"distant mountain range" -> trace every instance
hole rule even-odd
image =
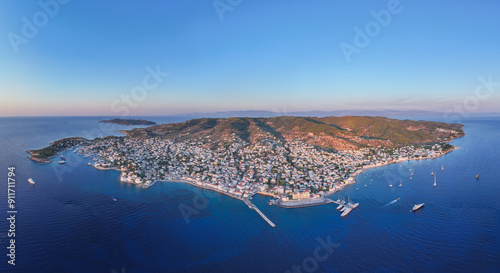
[[[427,118],[442,118],[448,113],[434,111],[412,110],[345,110],[323,111],[310,111],[278,112],[259,110],[247,110],[243,111],[227,111],[207,113],[193,113],[178,115],[175,116],[184,116],[196,118],[217,118],[240,117],[266,117],[289,116],[317,117],[340,116],[377,116],[393,118],[406,118],[410,119]],[[489,113],[470,113],[470,116],[477,117],[500,117],[500,113],[491,112]],[[458,116],[459,114],[455,112],[454,116]]]

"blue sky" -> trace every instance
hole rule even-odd
[[[0,2],[0,88],[1,95],[0,116],[40,115],[160,115],[237,110],[306,111],[310,110],[407,109],[443,111],[468,102],[483,76],[500,82],[500,3],[496,1],[456,1],[404,0],[398,1],[270,0],[238,0],[164,1],[119,1],[114,4],[103,1],[52,0],[26,1],[5,0]],[[343,43],[355,46],[356,27],[366,34],[366,25],[380,25],[367,45],[347,58],[339,46]],[[500,104],[500,86],[498,92],[491,92],[487,98],[481,97],[470,111],[481,112],[498,112]],[[386,26],[376,23],[371,11],[378,13],[383,10],[392,15]],[[27,20],[38,25],[36,34],[28,37],[22,33]],[[159,82],[154,82],[146,67],[169,73]],[[155,87],[140,93],[144,76]],[[215,1],[220,8],[230,7],[231,11],[222,12],[223,21],[214,6]],[[47,15],[40,3],[48,3],[53,16]],[[400,12],[390,13],[390,5],[395,5]]]

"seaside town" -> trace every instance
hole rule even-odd
[[[406,146],[397,148],[375,147],[341,151],[321,149],[297,140],[289,142],[273,139],[267,139],[255,144],[249,144],[240,140],[235,137],[213,149],[207,148],[206,139],[193,139],[178,142],[174,139],[150,138],[135,139],[128,137],[115,137],[99,138],[89,141],[88,145],[80,146],[77,151],[87,157],[92,157],[94,161],[93,166],[99,169],[113,169],[121,171],[121,181],[136,184],[146,188],[158,181],[175,181],[188,183],[220,192],[241,200],[247,199],[257,193],[275,197],[275,204],[290,207],[324,203],[332,200],[325,197],[356,181],[354,177],[364,169],[412,159],[422,159],[440,156],[443,152],[443,147],[439,144],[424,146]]]

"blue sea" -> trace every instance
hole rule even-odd
[[[45,147],[51,142],[65,137],[80,136],[90,138],[107,135],[121,135],[118,130],[132,127],[115,125],[102,127],[98,122],[102,117],[20,117],[16,118],[0,118],[0,207],[4,220],[0,220],[0,272],[311,272],[500,272],[500,119],[464,120],[466,136],[451,143],[461,148],[437,159],[405,162],[367,170],[356,178],[358,182],[340,193],[361,204],[344,219],[333,204],[305,208],[287,209],[267,205],[268,197],[255,196],[252,201],[277,225],[273,229],[256,213],[239,200],[181,183],[161,182],[148,189],[120,183],[118,171],[100,171],[88,166],[89,159],[77,155],[70,151],[65,152],[68,163],[62,166],[56,162],[44,165],[28,160],[26,150]],[[7,263],[8,230],[7,211],[7,169],[10,165],[16,168],[16,246],[15,267]],[[158,123],[184,121],[183,117],[148,117]],[[425,206],[415,213],[409,212],[413,205],[425,202]],[[437,188],[433,187],[432,171],[437,172]],[[190,208],[188,217],[182,214],[182,208]],[[31,177],[37,182],[33,187],[26,180]],[[481,179],[474,179],[478,172]],[[414,174],[410,180],[410,168]]]

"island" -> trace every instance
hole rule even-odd
[[[116,119],[106,120],[102,120],[98,122],[103,123],[109,123],[121,125],[156,125],[156,123],[152,121],[136,119],[126,119],[114,118]]]
[[[93,166],[103,170],[113,169],[121,172],[120,181],[148,188],[158,181],[183,182],[222,193],[243,201],[251,208],[258,210],[249,200],[255,193],[274,197],[272,204],[288,208],[292,208],[330,203],[341,203],[341,200],[330,200],[328,196],[355,182],[355,177],[365,169],[408,160],[419,160],[437,157],[455,149],[448,142],[456,138],[464,136],[463,125],[428,121],[399,120],[382,117],[351,116],[339,117],[299,117],[284,116],[268,118],[210,118],[194,119],[183,122],[158,125],[122,131],[126,136],[112,136],[90,140],[79,140],[75,151],[87,157],[93,158]],[[38,150],[30,151],[33,160],[42,159],[67,146],[54,143],[47,148],[51,152],[43,153]]]

